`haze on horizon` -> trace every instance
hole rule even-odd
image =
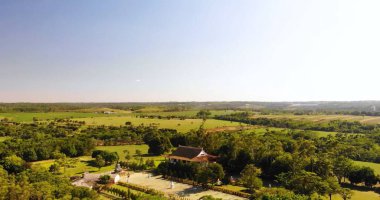
[[[286,0],[253,1],[249,0],[146,1],[91,1],[87,0],[49,1],[4,0],[0,2],[0,102],[126,102],[191,101],[263,101],[380,100],[378,89],[378,80],[380,73],[380,11],[380,1],[372,0],[357,1],[339,0],[302,1]]]

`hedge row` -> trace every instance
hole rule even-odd
[[[245,198],[249,198],[251,195],[247,193],[236,191],[231,190],[224,188],[213,186],[209,186],[208,185],[209,189],[217,191],[224,193],[233,195]]]
[[[118,188],[107,187],[105,187],[102,189],[114,195],[122,197],[124,199],[136,199],[137,197],[137,195],[129,191],[130,190],[126,191]]]
[[[142,192],[148,194],[160,196],[164,196],[166,194],[160,191],[143,186],[129,183],[121,182],[119,182],[118,185],[125,187]]]

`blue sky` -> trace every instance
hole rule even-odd
[[[377,23],[380,19],[380,1],[322,0],[318,1],[290,0],[265,1],[215,0],[180,1],[168,0],[132,1],[68,0],[64,1],[44,0],[31,1],[23,0],[5,0],[0,2],[0,102],[95,102],[164,101],[226,101],[237,100],[270,101],[351,100],[380,100],[380,95],[377,91],[380,72],[380,27]]]

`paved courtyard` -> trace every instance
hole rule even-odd
[[[204,190],[199,187],[195,187],[191,185],[184,184],[175,182],[174,184],[174,188],[170,189],[170,181],[163,179],[159,176],[148,177],[148,174],[144,173],[132,173],[129,179],[129,183],[137,184],[168,193],[174,193],[180,196],[188,198],[193,200],[197,200],[203,196],[210,195],[217,198],[221,198],[225,200],[242,200],[246,198],[240,197],[219,192],[211,190]],[[127,181],[125,177],[121,181],[126,182]]]

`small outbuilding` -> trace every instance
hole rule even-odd
[[[121,178],[119,174],[118,173],[114,173],[110,174],[109,173],[99,174],[91,174],[87,172],[85,172],[82,178],[73,182],[72,184],[76,186],[82,186],[86,187],[91,188],[94,186],[101,176],[105,175],[109,175],[110,177],[110,183],[114,183],[115,184],[119,182]]]

